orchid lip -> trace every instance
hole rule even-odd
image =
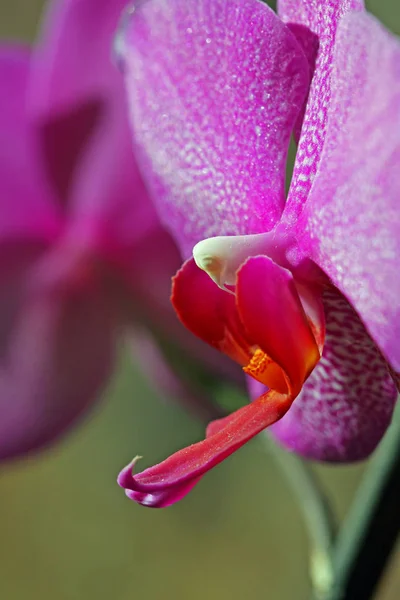
[[[253,402],[242,407],[230,415],[211,423],[207,429],[205,439],[177,452],[162,462],[139,473],[133,473],[137,458],[123,469],[118,479],[119,485],[125,489],[127,497],[145,506],[158,507],[168,506],[181,499],[195,486],[205,473],[220,463],[261,431],[276,422],[287,412],[309,374],[320,358],[319,349],[299,297],[292,273],[264,255],[247,258],[238,251],[235,256],[245,260],[239,265],[234,295],[223,293],[204,269],[200,270],[193,259],[188,260],[178,272],[173,281],[172,301],[180,319],[194,334],[229,356],[244,367],[245,372],[270,388]],[[214,271],[210,274],[219,277],[221,262],[209,260],[208,256],[222,258],[221,253],[208,252],[211,243],[207,241],[208,246],[200,246],[200,258],[203,266]],[[225,238],[222,244],[232,244],[235,251],[235,238]],[[217,240],[217,251],[222,246]]]

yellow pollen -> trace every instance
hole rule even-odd
[[[261,349],[257,348],[251,358],[249,363],[243,368],[244,372],[270,388],[284,394],[288,392],[288,386],[281,368],[264,352]]]
[[[262,377],[265,372],[267,368],[273,361],[260,349],[256,349],[249,363],[243,370],[248,374],[252,376],[258,380],[262,380]]]

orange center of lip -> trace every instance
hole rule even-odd
[[[245,332],[237,328],[234,331],[227,327],[225,331],[225,339],[219,346],[219,348],[242,366],[244,372],[265,385],[269,388],[273,389],[282,394],[287,394],[289,391],[288,383],[282,368],[275,363],[263,350],[256,345],[250,346],[246,338]]]
[[[270,357],[259,348],[257,348],[254,352],[248,364],[243,367],[244,372],[270,388],[284,394],[288,394],[288,386],[282,370]]]

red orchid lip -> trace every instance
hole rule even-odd
[[[235,295],[226,292],[217,287],[205,272],[198,269],[193,260],[186,261],[173,280],[172,302],[182,322],[196,335],[240,363],[246,371],[271,388],[256,400],[228,416],[210,424],[206,433],[206,439],[177,452],[164,461],[136,475],[132,471],[137,458],[121,472],[118,482],[126,491],[128,497],[143,505],[155,507],[165,507],[184,497],[209,469],[214,467],[261,431],[278,420],[286,413],[320,356],[319,348],[313,334],[313,328],[324,329],[320,323],[314,323],[312,328],[302,305],[292,274],[265,256],[257,256],[247,260],[238,271]]]
[[[184,497],[200,480],[205,473],[229,456],[267,426],[282,417],[290,406],[291,402],[289,396],[279,394],[271,390],[252,403],[244,406],[229,416],[214,422],[208,427],[206,439],[181,450],[174,454],[164,461],[136,475],[131,472],[137,461],[137,457],[122,470],[118,478],[119,485],[125,489],[128,497],[138,503],[149,507],[160,508],[169,506]]]

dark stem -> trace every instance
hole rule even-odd
[[[397,410],[392,424],[371,462],[361,483],[349,513],[342,526],[335,545],[334,553],[335,583],[331,593],[328,597],[329,600],[368,600],[372,598],[397,539],[400,525],[400,412]]]

